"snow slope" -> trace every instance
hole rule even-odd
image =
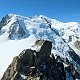
[[[5,16],[0,23],[0,76],[2,75],[12,60],[14,56],[18,55],[23,49],[28,48],[33,48],[31,47],[37,39],[41,39],[48,40],[52,41],[53,44],[52,53],[59,55],[64,58],[68,58],[70,61],[74,61],[71,57],[68,52],[70,49],[70,47],[75,51],[78,56],[80,56],[80,53],[79,48],[78,48],[74,45],[71,44],[73,44],[78,40],[80,40],[80,24],[76,22],[72,22],[66,23],[60,22],[54,19],[51,19],[47,17],[42,15],[38,16],[30,17],[26,17],[18,15],[13,14],[9,14]],[[77,50],[78,49],[78,53]]]
[[[30,48],[31,45],[35,42],[36,38],[34,35],[31,35],[28,39],[26,38],[27,39],[17,40],[10,40],[2,41],[0,44],[0,76],[2,76],[2,75],[5,71],[7,67],[8,67],[11,62],[13,58],[14,57],[18,55],[19,55],[19,54],[23,49]]]

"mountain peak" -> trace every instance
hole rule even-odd
[[[2,20],[7,19],[11,19],[12,17],[16,17],[18,15],[14,14],[9,14],[5,15],[2,19]]]
[[[16,14],[6,14],[10,17],[16,16]]]

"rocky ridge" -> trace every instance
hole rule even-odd
[[[76,75],[77,73],[74,67],[68,60],[68,59],[65,60],[60,57],[61,56],[58,56],[55,58],[54,54],[51,53],[52,46],[52,42],[51,41],[39,40],[37,42],[36,40],[35,46],[36,44],[38,49],[37,50],[27,49],[23,50],[19,55],[19,56],[14,57],[13,61],[12,62],[7,69],[4,74],[1,80],[74,80],[78,77]]]

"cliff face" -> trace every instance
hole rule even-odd
[[[13,61],[12,62],[7,69],[4,74],[1,80],[67,80],[67,75],[69,79],[70,77],[70,80],[76,79],[75,78],[75,77],[72,70],[73,67],[70,65],[67,66],[65,70],[64,67],[63,62],[60,57],[61,56],[57,56],[56,60],[53,54],[51,54],[52,42],[48,41],[44,41],[43,39],[43,41],[39,40],[40,41],[37,41],[35,45],[37,45],[37,47],[42,46],[39,49],[39,50],[26,49],[22,51],[19,55],[19,56],[14,57]],[[67,59],[66,62],[68,62]]]

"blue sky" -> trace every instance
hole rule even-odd
[[[80,0],[0,0],[0,19],[5,15],[11,13],[12,13],[25,16],[28,16],[41,15],[39,14],[47,16],[51,18],[54,18],[60,21],[64,22],[68,22],[73,21],[80,22]]]

